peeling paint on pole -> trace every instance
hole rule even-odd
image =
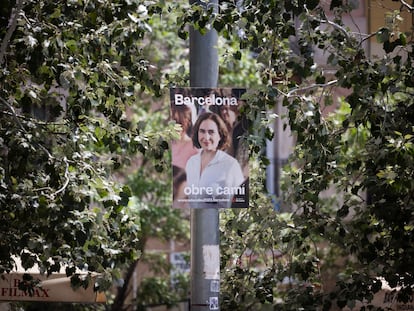
[[[203,270],[205,278],[206,279],[219,280],[220,278],[220,260],[219,245],[203,245]]]

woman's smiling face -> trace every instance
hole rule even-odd
[[[199,143],[203,151],[216,151],[221,138],[219,133],[217,124],[214,121],[210,119],[205,119],[207,120],[202,121],[199,127],[198,132],[198,137]]]

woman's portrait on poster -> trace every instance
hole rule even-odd
[[[226,125],[222,118],[217,113],[207,112],[203,112],[198,118],[194,125],[193,130],[192,140],[194,147],[198,149],[198,153],[190,157],[185,168],[187,179],[184,193],[188,198],[190,207],[196,208],[221,207],[231,207],[234,195],[243,196],[246,190],[244,184],[245,178],[240,165],[236,159],[224,151],[228,148],[231,142],[231,138]]]

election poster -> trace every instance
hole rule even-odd
[[[173,208],[248,208],[249,200],[249,150],[247,142],[248,122],[243,113],[243,108],[246,104],[242,97],[246,90],[238,88],[170,88],[171,118],[181,126],[180,138],[172,142],[171,146],[172,154],[173,180]]]

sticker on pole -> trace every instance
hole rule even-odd
[[[219,245],[203,245],[203,270],[205,279],[215,280],[219,280],[220,278],[220,260]]]
[[[210,291],[213,292],[220,292],[220,281],[218,280],[212,280],[210,284]]]
[[[178,208],[188,207],[193,208],[244,208],[249,206],[249,156],[247,140],[248,122],[242,112],[243,108],[246,104],[242,97],[246,90],[235,88],[170,88],[171,114],[172,118],[181,128],[180,137],[171,143],[173,174],[173,207]]]
[[[212,310],[219,310],[219,302],[218,297],[209,297],[209,309]]]

